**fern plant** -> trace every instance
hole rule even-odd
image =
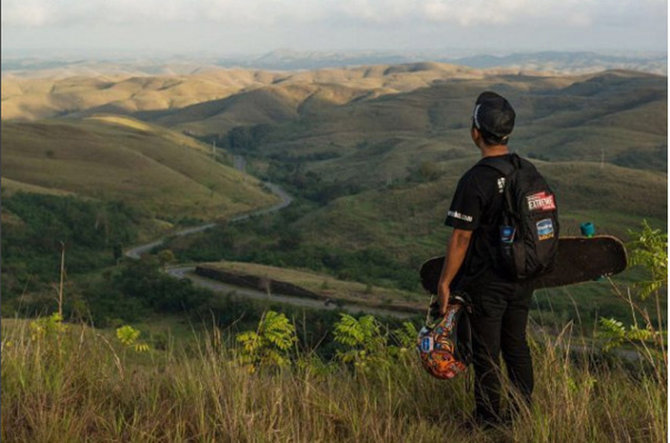
[[[145,352],[149,351],[149,345],[143,342],[138,341],[139,336],[141,332],[129,325],[125,325],[116,329],[116,335],[118,340],[126,347],[131,347],[137,352]]]
[[[58,336],[67,330],[67,326],[62,323],[62,316],[58,313],[54,313],[47,317],[43,317],[33,321],[30,323],[31,339],[33,341],[37,341],[46,338],[56,337]]]
[[[334,340],[348,348],[344,350],[338,350],[336,353],[337,358],[345,363],[352,363],[356,369],[365,370],[372,368],[387,367],[390,363],[388,352],[386,345],[386,335],[382,333],[380,323],[371,315],[365,315],[358,319],[348,314],[342,313],[340,319],[334,326]]]
[[[297,340],[294,326],[283,313],[278,313],[274,311],[267,311],[260,320],[256,331],[248,331],[237,334],[236,341],[242,345],[238,355],[238,361],[247,366],[250,372],[255,372],[260,366],[285,366],[290,363],[289,352],[292,346]]]
[[[613,318],[599,318],[600,333],[600,337],[607,339],[603,349],[606,352],[621,346],[627,342],[652,342],[655,337],[655,331],[646,328],[644,329],[640,328],[636,325],[625,327],[623,323]]]
[[[633,325],[627,327],[621,322],[613,318],[599,318],[599,336],[606,339],[603,349],[609,351],[627,343],[634,345],[651,365],[654,369],[659,380],[667,380],[667,353],[665,347],[664,313],[661,307],[660,293],[663,288],[667,288],[667,233],[663,233],[660,229],[652,229],[645,219],[641,231],[629,231],[634,240],[629,244],[631,251],[629,264],[639,266],[646,270],[649,278],[635,284],[638,289],[637,296],[639,300],[644,301],[653,296],[656,310],[655,320],[646,308],[633,298],[630,289],[624,292],[612,283],[616,295],[630,305],[633,315]],[[640,326],[639,318],[641,318],[643,327]]]
[[[629,233],[636,239],[630,245],[632,252],[630,258],[630,264],[641,266],[648,271],[650,278],[636,284],[640,289],[639,294],[642,300],[644,300],[664,287],[667,287],[667,233],[662,233],[660,229],[652,229],[646,220],[643,222],[641,231],[636,232],[632,231]]]

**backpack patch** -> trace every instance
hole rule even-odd
[[[540,241],[549,239],[554,238],[554,229],[552,220],[549,218],[538,221],[536,224],[538,240]]]
[[[544,211],[555,210],[556,208],[555,202],[553,194],[544,191],[538,193],[527,196],[528,211]]]

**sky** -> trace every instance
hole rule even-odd
[[[461,55],[473,51],[501,54],[522,51],[566,50],[639,51],[667,51],[667,0],[275,0],[1,0],[3,54],[30,54],[35,52],[105,54],[114,52],[195,55],[222,55],[259,54],[282,48],[304,51],[380,50],[409,52],[450,50],[461,51]]]

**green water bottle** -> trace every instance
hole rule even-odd
[[[581,223],[580,228],[582,235],[588,238],[592,238],[595,234],[595,227],[593,223],[591,222],[583,222],[585,223]]]

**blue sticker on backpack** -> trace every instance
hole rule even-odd
[[[536,225],[539,240],[544,240],[549,239],[554,237],[554,229],[552,220],[548,218],[549,219],[544,219],[537,222]]]

